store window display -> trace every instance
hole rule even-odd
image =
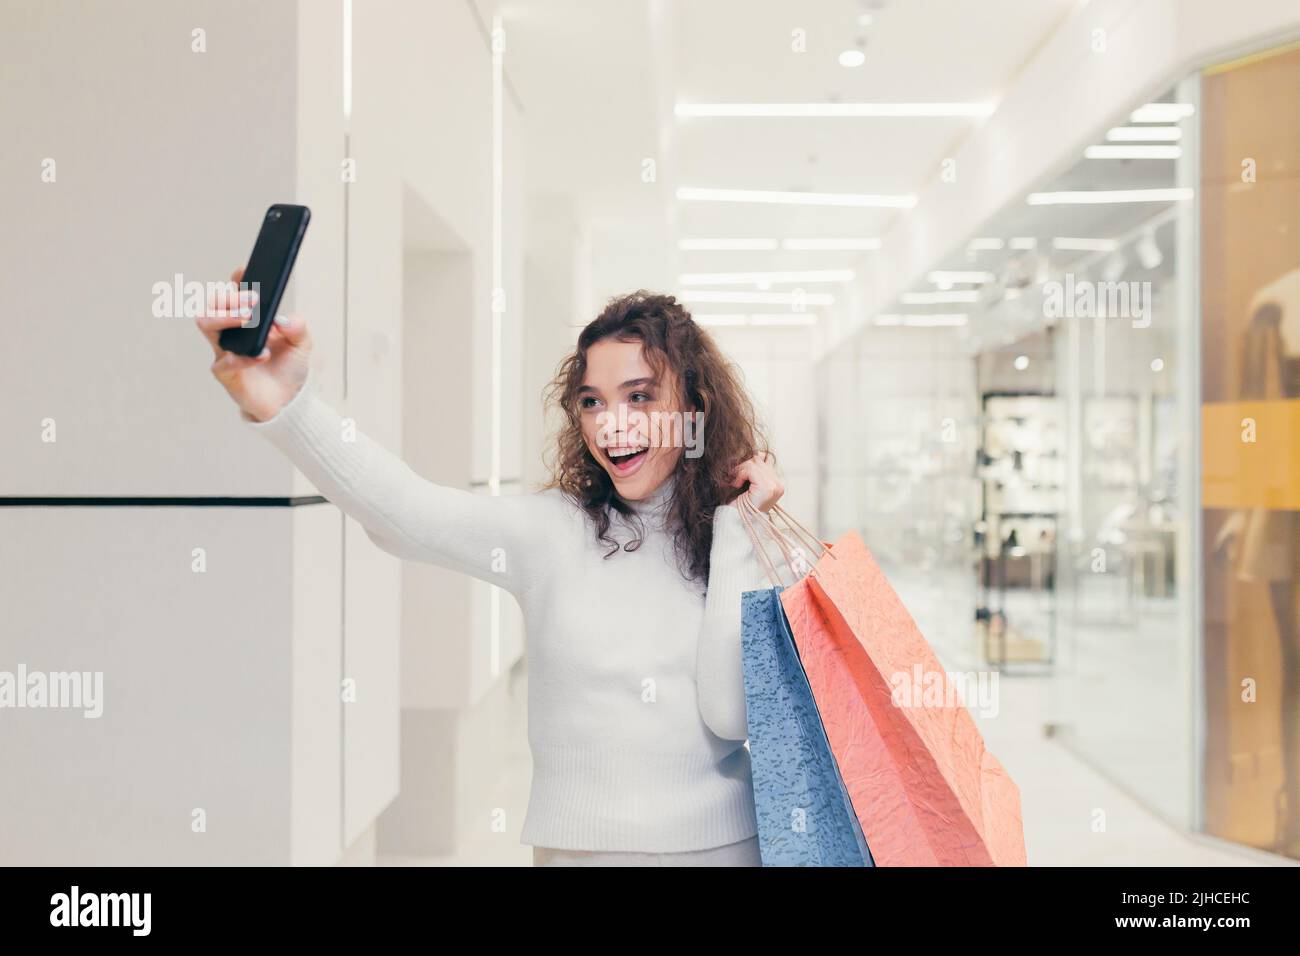
[[[1209,834],[1300,859],[1300,532],[1300,222],[1300,50],[1293,46],[1206,69],[1202,77],[1201,133],[1202,471],[1206,739],[1204,757],[1204,821]]]
[[[1300,857],[1300,623],[1297,618],[1300,559],[1300,512],[1283,508],[1255,507],[1234,510],[1215,536],[1215,553],[1226,553],[1240,582],[1265,586],[1280,658],[1280,701],[1278,727],[1282,781],[1275,798],[1273,847],[1287,854]],[[1300,399],[1300,269],[1295,269],[1256,293],[1247,310],[1249,319],[1241,341],[1240,391],[1243,402],[1278,402]]]

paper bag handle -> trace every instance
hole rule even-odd
[[[757,530],[762,529],[776,544],[795,581],[801,577],[795,553],[796,549],[801,550],[803,545],[811,540],[816,558],[833,553],[808,530],[777,505],[773,505],[771,510],[781,519],[787,530],[783,532],[769,515],[759,510],[746,493],[741,495],[735,503],[753,544],[757,556],[767,572],[769,579],[775,587],[783,587],[778,573]],[[811,566],[807,573],[815,573]]]

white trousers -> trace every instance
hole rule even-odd
[[[698,866],[707,867],[762,866],[757,836],[719,847],[693,851],[662,853],[559,850],[542,847],[533,847],[533,866]]]

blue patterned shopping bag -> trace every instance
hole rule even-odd
[[[834,758],[779,599],[780,587],[746,592],[742,595],[742,639],[748,732],[761,857],[764,866],[874,866],[871,855]]]

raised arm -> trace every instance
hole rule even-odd
[[[398,457],[362,433],[344,428],[344,420],[318,393],[310,359],[312,339],[303,317],[276,317],[262,354],[251,358],[224,350],[220,342],[220,331],[241,325],[256,305],[254,293],[234,287],[242,278],[242,269],[232,274],[232,286],[215,294],[196,323],[216,355],[211,370],[239,408],[242,418],[285,453],[329,500],[359,522],[373,542],[392,553],[462,571],[521,594],[544,565],[538,556],[561,511],[559,499],[548,495],[485,496],[434,484],[418,475]]]
[[[413,471],[405,462],[360,431],[356,431],[319,395],[315,374],[310,372],[299,393],[271,419],[260,422],[243,413],[249,427],[266,437],[308,477],[327,499],[361,524],[369,538],[381,548],[400,557],[432,563],[475,576],[518,594],[525,590],[540,567],[535,540],[549,522],[552,503],[534,495],[487,496],[430,482]]]

